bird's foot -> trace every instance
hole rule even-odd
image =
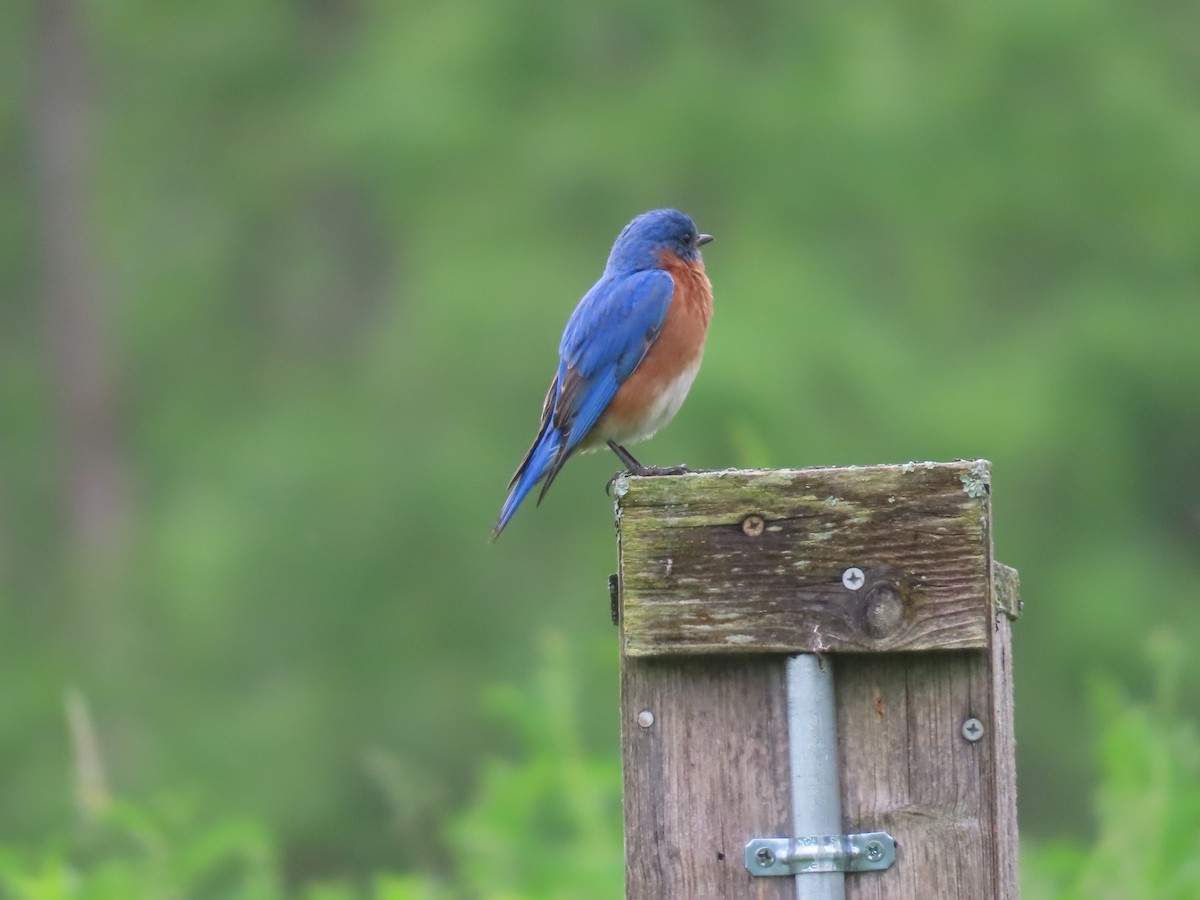
[[[683,474],[691,471],[684,465],[665,467],[642,465],[625,447],[610,439],[608,445],[626,467],[626,470],[614,474],[606,484],[606,494],[611,495],[611,487],[618,477],[625,474],[642,477]]]

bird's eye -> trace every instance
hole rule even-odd
[[[689,233],[684,235],[683,240],[684,245],[690,245],[693,240],[693,235]]]

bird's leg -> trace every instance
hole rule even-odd
[[[642,464],[625,448],[613,440],[608,440],[607,444],[626,467],[629,474],[637,476],[652,476],[684,474],[690,470],[684,465],[668,467],[646,466]],[[608,483],[609,488],[617,476],[623,473],[617,473]]]
[[[613,440],[608,440],[607,445],[618,457],[630,473],[639,474],[638,470],[640,470],[644,468],[640,462],[625,448]]]

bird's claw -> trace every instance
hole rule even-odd
[[[606,483],[605,488],[606,496],[612,497],[611,491],[612,487],[616,480],[622,476],[627,474],[627,472],[623,470],[615,472]]]

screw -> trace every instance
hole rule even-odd
[[[862,570],[857,567],[850,567],[843,572],[842,579],[842,583],[847,589],[855,591],[859,590],[865,582],[865,576]]]
[[[865,855],[868,861],[873,862],[878,862],[883,858],[884,852],[883,844],[876,840],[872,840],[867,843],[864,848]]]
[[[776,858],[774,853],[769,847],[761,847],[756,852],[755,857],[759,865],[764,868],[771,867],[774,863]]]
[[[764,531],[765,525],[764,519],[758,515],[753,514],[746,517],[742,520],[741,527],[743,531],[747,536],[754,537],[760,536]]]
[[[971,742],[977,742],[984,736],[984,729],[983,725],[979,719],[974,717],[969,717],[962,723],[961,732],[964,738]]]
[[[637,715],[636,722],[643,728],[649,728],[654,724],[655,718],[652,712],[648,710],[643,710]]]

